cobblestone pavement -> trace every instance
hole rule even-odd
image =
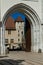
[[[31,52],[19,51],[14,51],[10,52],[6,57],[0,57],[0,65],[43,65],[43,53],[35,53]]]

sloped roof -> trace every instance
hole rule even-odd
[[[15,23],[14,19],[10,16],[10,18],[9,16],[5,23],[5,28],[7,29],[11,29],[9,30],[14,29],[15,29]]]
[[[16,20],[16,22],[23,22],[22,18],[19,16]]]

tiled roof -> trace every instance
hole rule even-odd
[[[19,16],[16,20],[16,22],[23,22],[22,18]]]
[[[14,29],[15,29],[15,22],[13,18],[12,17],[8,17],[8,18],[5,23],[5,28],[7,29],[11,29],[9,30]]]

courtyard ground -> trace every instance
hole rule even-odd
[[[10,50],[9,55],[8,53],[6,57],[0,57],[0,65],[43,65],[43,53],[35,53],[31,52],[19,51],[13,51],[11,52]]]

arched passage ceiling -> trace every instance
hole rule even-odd
[[[15,12],[18,11],[23,13],[23,15],[24,13],[26,17],[27,15],[27,19],[31,19],[30,20],[35,22],[29,22],[33,24],[31,25],[38,25],[36,24],[40,25],[40,19],[36,12],[29,6],[25,4],[21,3],[16,5],[15,5],[10,8],[5,14],[2,21],[5,22],[7,18],[10,14]]]

